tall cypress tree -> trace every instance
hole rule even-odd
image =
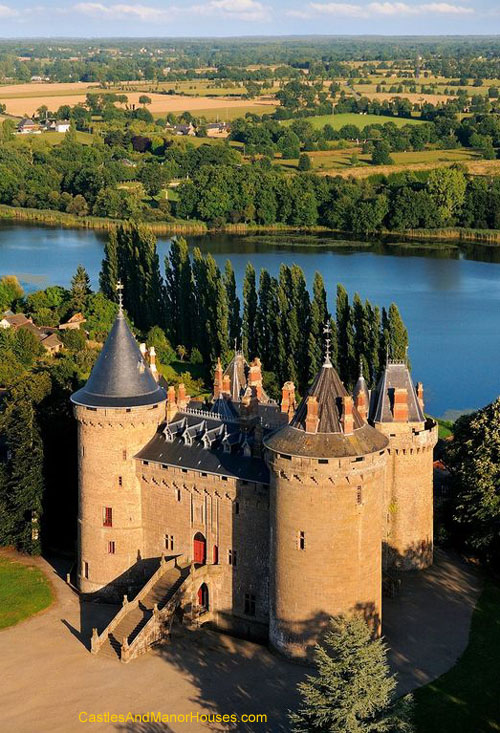
[[[277,336],[278,326],[277,280],[270,276],[267,270],[263,268],[260,273],[256,322],[257,352],[265,368],[269,371],[276,371]]]
[[[223,361],[228,359],[229,352],[229,310],[226,289],[219,269],[212,255],[203,256],[199,248],[195,248],[193,255],[193,273],[195,282],[196,302],[197,345],[205,360],[213,366],[219,356]]]
[[[311,303],[303,271],[299,266],[294,264],[290,270],[290,275],[292,286],[291,310],[296,314],[297,334],[295,345],[294,357],[296,365],[298,380],[298,386],[301,393],[307,387],[309,374],[309,360],[308,356],[309,344],[309,336],[311,325]]]
[[[243,286],[243,322],[242,326],[243,334],[243,343],[242,348],[248,358],[253,359],[257,355],[257,325],[256,321],[257,307],[256,274],[253,265],[248,262],[245,271]]]
[[[117,231],[114,229],[109,232],[107,241],[105,245],[104,256],[99,277],[100,288],[103,294],[110,300],[116,302],[117,298],[117,293],[116,286],[120,277],[119,268],[118,250]]]
[[[193,343],[194,292],[192,271],[187,242],[184,238],[180,237],[172,240],[169,253],[165,259],[166,303],[166,324],[168,336],[174,345],[182,345],[191,350]]]
[[[406,360],[408,347],[408,333],[397,307],[393,302],[389,308],[387,316],[387,345],[389,358],[397,360]]]
[[[338,284],[337,288],[336,313],[338,361],[338,369],[340,377],[348,389],[352,387],[356,377],[356,371],[354,347],[354,335],[352,315],[352,311],[349,301],[347,292],[342,284]]]
[[[87,297],[91,292],[90,283],[90,279],[86,270],[83,265],[79,264],[71,281],[71,307],[75,312],[79,312],[85,309],[87,302]]]
[[[323,331],[329,318],[327,306],[327,295],[323,279],[320,273],[316,272],[314,277],[313,286],[313,297],[311,303],[311,312],[310,331],[308,339],[309,380],[314,378],[323,363],[324,351],[323,342],[324,344]]]
[[[353,300],[352,312],[353,316],[354,336],[354,361],[358,373],[361,366],[364,376],[369,376],[369,327],[368,316],[362,301],[358,293],[355,293]]]
[[[298,311],[295,296],[294,276],[290,267],[282,264],[280,268],[278,287],[279,325],[278,342],[278,375],[281,383],[289,379],[299,386],[299,363],[297,356],[300,350],[299,343],[301,335],[299,329]]]
[[[225,264],[224,277],[224,283],[225,287],[229,312],[229,337],[231,346],[241,338],[241,332],[242,324],[240,310],[240,301],[236,292],[236,284],[234,270],[231,261],[227,260]]]
[[[380,373],[380,351],[381,329],[380,310],[378,306],[373,307],[367,299],[365,305],[365,310],[368,326],[368,339],[367,350],[368,370],[365,376],[367,380],[369,388],[373,388],[378,380]]]

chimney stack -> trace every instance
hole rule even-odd
[[[186,408],[190,398],[186,393],[185,386],[183,382],[178,385],[178,407],[181,411]]]
[[[222,394],[225,395],[230,396],[231,394],[231,390],[230,377],[228,374],[224,374],[226,375],[223,375],[222,386]]]
[[[293,382],[288,381],[283,384],[282,393],[281,412],[287,414],[289,423],[292,419],[296,408],[295,393],[295,387]]]
[[[307,409],[305,425],[306,432],[311,433],[316,433],[317,431],[319,421],[318,410],[319,406],[318,405],[317,396],[310,396],[307,398],[306,407]]]
[[[221,396],[223,388],[223,372],[220,357],[217,360],[217,364],[215,369],[214,384],[214,394],[213,392],[214,399],[218,399]]]
[[[342,429],[344,434],[352,434],[354,431],[353,402],[353,400],[350,395],[342,396],[342,408],[341,423]]]
[[[149,363],[151,371],[154,377],[157,382],[159,381],[159,375],[158,370],[156,364],[156,354],[155,347],[153,346],[149,348]]]
[[[177,404],[175,391],[175,387],[172,385],[168,387],[167,394],[167,422],[171,421],[175,415],[177,411]]]
[[[408,421],[408,396],[406,388],[395,388],[394,393],[393,416],[395,421],[400,422],[404,422]]]
[[[418,381],[417,386],[417,395],[418,401],[422,410],[423,413],[424,411],[424,392],[423,383]]]
[[[146,343],[140,343],[140,346],[139,346],[141,354],[145,361],[146,361],[147,352]]]
[[[262,380],[261,361],[257,356],[253,361],[250,366],[248,377],[248,385],[251,387],[255,387],[257,399],[261,400],[262,396]]]
[[[366,396],[366,391],[360,390],[356,396],[354,403],[356,408],[358,411],[362,419],[365,421],[367,420],[368,408]]]

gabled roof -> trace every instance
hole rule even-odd
[[[230,377],[231,400],[235,403],[239,403],[242,399],[248,386],[248,378],[250,367],[242,351],[236,350],[233,358],[226,368],[223,374]],[[276,404],[269,397],[263,388],[260,394],[259,402],[262,404]]]
[[[149,368],[144,361],[138,345],[130,330],[122,311],[117,317],[85,386],[71,396],[72,403],[94,407],[129,408],[155,404],[166,400],[166,393],[155,380]]]
[[[370,402],[370,395],[367,384],[362,371],[360,371],[360,376],[359,376],[353,391],[353,398],[355,403],[360,393],[363,393],[365,397],[365,404],[368,409]]]
[[[372,408],[370,416],[371,421],[376,422],[394,422],[393,410],[394,389],[406,389],[408,397],[408,422],[424,422],[425,418],[414,388],[408,368],[405,362],[393,362],[389,361],[386,366],[377,387],[372,403]]]

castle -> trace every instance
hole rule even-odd
[[[86,385],[71,397],[78,426],[79,484],[78,541],[78,582],[81,593],[101,595],[130,589],[131,571],[151,558],[182,557],[204,572],[194,602],[216,628],[267,643],[289,657],[305,657],[332,615],[362,612],[377,634],[381,630],[383,573],[391,568],[421,569],[433,562],[433,448],[437,439],[437,424],[424,416],[422,384],[413,385],[406,363],[388,361],[376,389],[370,392],[361,374],[352,396],[347,392],[330,360],[327,336],[325,361],[303,400],[296,406],[294,384],[284,384],[280,406],[268,397],[263,387],[260,360],[248,364],[240,350],[224,371],[219,360],[215,372],[213,396],[209,404],[190,400],[183,387],[163,386],[156,370],[154,350],[149,355],[136,343],[121,309]]]

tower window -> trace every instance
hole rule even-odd
[[[173,535],[165,534],[164,541],[165,545],[165,549],[169,550],[173,550],[174,548],[174,537]]]
[[[363,497],[362,492],[362,487],[360,486],[359,485],[356,489],[356,496],[357,504],[360,505],[362,504]]]
[[[244,614],[251,616],[255,616],[256,610],[256,599],[255,595],[249,593],[245,593],[244,602]]]
[[[122,452],[122,456],[123,460],[127,460],[127,453],[126,449],[123,449]]]
[[[85,579],[88,579],[89,577],[89,566],[88,562],[84,561],[83,564],[83,575]]]
[[[301,550],[305,550],[305,532],[303,531],[299,531],[298,536],[298,549]]]
[[[181,500],[181,491],[180,489],[176,489],[176,497],[178,502],[182,501]]]
[[[112,508],[110,507],[104,507],[103,514],[103,526],[108,527],[112,527]]]
[[[123,485],[123,481],[122,476],[119,476],[118,479],[118,484],[121,488]]]
[[[234,566],[238,565],[237,564],[237,554],[236,550],[232,549],[228,549],[228,564]]]
[[[108,544],[108,553],[111,554],[115,554],[115,541],[109,541]]]
[[[240,508],[239,502],[235,502],[234,505],[234,510],[236,515],[238,515],[239,514]]]

